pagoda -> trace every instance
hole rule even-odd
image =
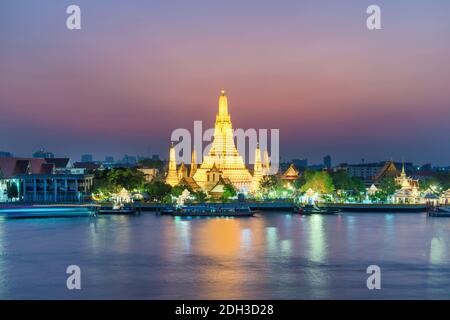
[[[176,156],[175,149],[172,142],[172,144],[170,149],[169,158],[169,166],[168,173],[166,179],[166,183],[172,186],[176,186],[179,182],[179,180],[176,165]]]
[[[262,162],[261,155],[261,151],[258,145],[255,151],[255,162],[253,176],[247,168],[242,157],[238,152],[234,140],[234,134],[230,117],[228,110],[228,102],[224,90],[222,90],[219,99],[219,108],[215,123],[213,139],[210,150],[203,160],[202,164],[197,164],[197,159],[195,151],[193,151],[189,173],[185,164],[181,163],[180,167],[177,171],[175,150],[172,144],[170,151],[169,169],[166,178],[166,183],[174,186],[182,184],[187,185],[194,191],[201,189],[212,194],[218,194],[225,184],[231,185],[236,191],[245,192],[256,192],[259,187],[259,183],[264,175],[269,174],[270,170],[269,156],[266,149],[264,153],[264,162]]]
[[[230,181],[238,190],[251,188],[253,178],[245,165],[243,158],[238,152],[234,142],[234,137],[230,115],[228,111],[228,104],[227,97],[222,89],[219,99],[219,111],[216,117],[213,142],[208,154],[205,156],[203,161],[196,171],[193,177],[197,184],[208,191],[211,187],[215,186],[221,177],[226,178],[226,181]]]

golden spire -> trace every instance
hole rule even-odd
[[[192,177],[193,177],[197,170],[197,163],[196,156],[196,152],[195,147],[192,151],[191,160],[191,167],[189,176]]]
[[[252,180],[252,192],[256,192],[259,188],[259,185],[263,175],[262,168],[261,154],[258,142],[255,151],[254,170]]]
[[[166,183],[172,186],[173,186],[177,185],[179,181],[178,178],[177,170],[176,165],[176,155],[174,146],[172,141],[172,143],[170,148],[169,157],[169,168],[168,173],[166,179]]]
[[[225,95],[225,91],[223,88],[221,91],[221,94],[219,98],[219,116],[228,116],[228,109],[227,96]]]
[[[270,171],[270,162],[267,147],[264,151],[264,168],[263,172],[265,175],[269,175]]]

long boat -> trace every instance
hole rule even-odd
[[[169,214],[173,216],[188,217],[250,217],[254,215],[256,211],[252,211],[249,207],[223,208],[219,208],[204,206],[188,206],[190,207],[174,208],[168,208],[165,210],[161,211],[161,214]]]
[[[320,214],[321,215],[333,215],[338,214],[341,210],[324,207],[319,207],[311,205],[305,205],[303,206],[294,206],[293,211],[293,213],[304,215]]]
[[[427,208],[425,204],[328,204],[323,206],[330,209],[340,210],[346,212],[425,212]]]
[[[31,218],[56,218],[79,217],[86,217],[95,216],[97,207],[94,205],[67,205],[59,204],[57,205],[20,205],[4,206],[0,206],[0,216],[8,219]]]

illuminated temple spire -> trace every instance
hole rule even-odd
[[[191,160],[191,164],[189,176],[192,177],[193,177],[197,170],[197,166],[196,153],[195,149],[192,150]]]
[[[214,128],[214,136],[212,144],[208,154],[204,157],[204,161],[197,170],[193,177],[196,182],[203,188],[207,188],[209,184],[208,181],[207,172],[215,166],[216,169],[222,172],[223,177],[228,179],[237,189],[250,187],[252,182],[252,177],[245,165],[243,159],[239,154],[234,143],[234,135],[228,109],[228,104],[227,97],[222,89],[219,98],[219,108]]]
[[[263,171],[263,175],[269,175],[270,171],[270,162],[267,147],[264,151]]]
[[[260,148],[258,143],[255,151],[254,170],[253,175],[252,186],[252,190],[253,192],[258,190],[259,189],[259,185],[263,175],[262,165]]]
[[[178,178],[177,170],[176,165],[176,156],[175,149],[172,142],[172,144],[170,149],[169,160],[169,168],[168,173],[166,179],[166,183],[172,186],[173,186],[177,185],[179,181]]]
[[[225,94],[225,90],[221,89],[221,94],[219,98],[219,116],[225,117],[229,116],[228,113],[228,105],[227,98]]]

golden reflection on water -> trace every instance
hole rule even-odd
[[[201,269],[196,275],[196,285],[198,288],[200,296],[209,299],[238,299],[244,297],[243,289],[246,281],[255,281],[254,277],[258,275],[248,273],[245,266],[239,265],[249,260],[252,256],[262,254],[263,246],[259,245],[263,242],[263,220],[258,218],[248,219],[216,218],[197,220],[177,221],[177,239],[186,246],[192,242],[192,254],[199,259],[205,259]],[[188,232],[192,223],[197,223],[194,233]],[[184,221],[186,225],[182,226]]]

